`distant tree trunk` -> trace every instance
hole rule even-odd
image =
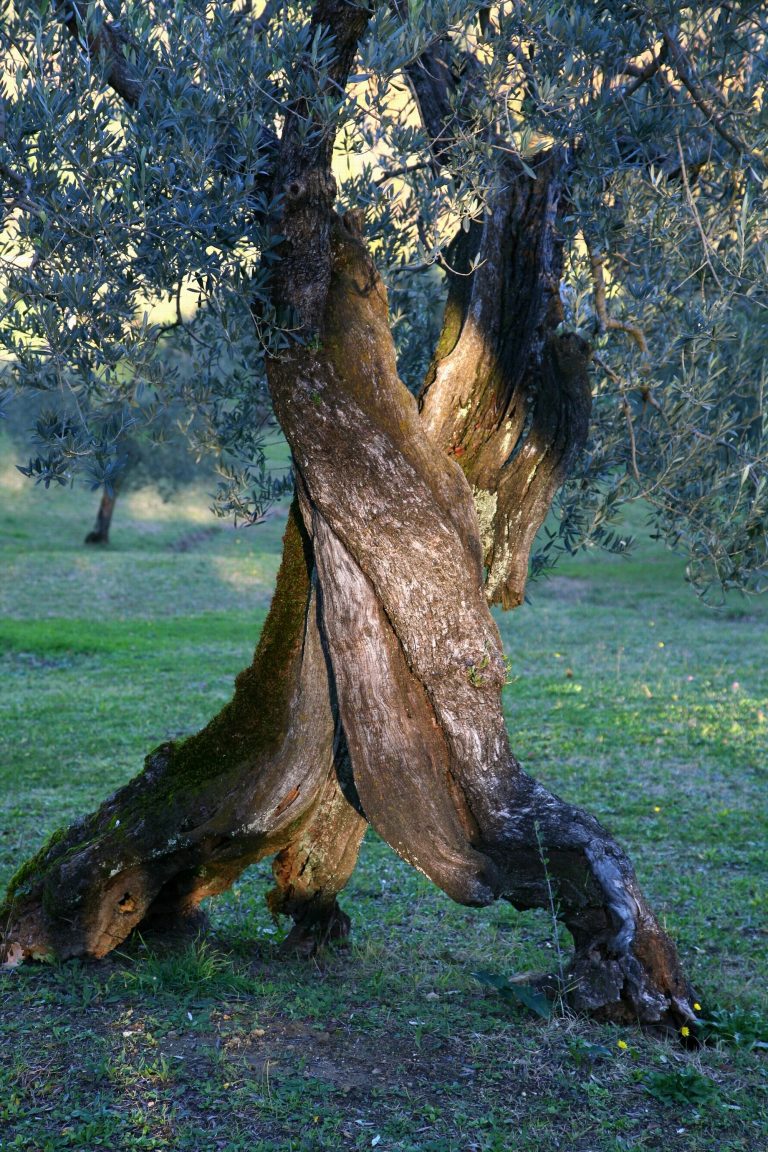
[[[85,536],[84,544],[108,544],[110,527],[118,490],[114,487],[111,491],[105,487],[102,493],[93,529]]]
[[[276,414],[293,452],[298,486],[273,603],[253,664],[238,678],[234,699],[201,733],[182,743],[163,745],[148,757],[144,772],[87,819],[54,839],[14,878],[1,913],[6,955],[104,955],[146,917],[168,922],[191,916],[202,899],[224,889],[251,861],[276,853],[271,907],[294,917],[298,945],[345,933],[348,924],[335,899],[353,869],[366,819],[399,854],[461,904],[481,906],[501,897],[521,908],[554,908],[576,945],[563,989],[574,1006],[602,1018],[644,1022],[692,1020],[691,994],[673,946],[645,902],[625,853],[593,817],[551,794],[522,771],[510,748],[500,702],[507,668],[487,597],[513,604],[521,599],[530,540],[585,433],[589,405],[584,344],[558,334],[556,217],[562,158],[549,156],[534,181],[521,170],[499,195],[483,224],[454,246],[459,263],[482,251],[486,274],[452,282],[441,344],[419,407],[397,376],[385,291],[352,214],[336,216],[330,166],[332,140],[296,132],[289,118],[281,146],[276,186],[285,190],[284,250],[275,275],[275,304],[298,315],[310,340],[269,361],[268,374]],[[367,12],[342,0],[325,0],[317,6],[336,31],[339,57],[335,84],[345,79]],[[484,519],[482,540],[472,489]]]

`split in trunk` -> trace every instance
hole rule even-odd
[[[626,856],[597,821],[553,796],[523,773],[509,749],[499,701],[506,667],[483,587],[482,553],[471,493],[460,467],[425,434],[415,402],[397,377],[383,287],[352,221],[331,221],[332,271],[319,349],[294,351],[269,366],[275,408],[295,455],[306,534],[293,510],[273,605],[252,667],[238,679],[234,700],[200,735],[150,754],[144,773],[89,818],[42,851],[12,884],[5,910],[5,943],[11,954],[103,955],[147,915],[187,917],[205,897],[226,888],[248,863],[277,852],[272,909],[293,914],[302,936],[324,937],[347,929],[335,899],[354,866],[365,817],[399,853],[462,904],[481,905],[501,896],[522,908],[555,904],[577,947],[567,980],[573,1005],[607,1018],[649,1021],[691,1019],[690,995],[673,948],[645,903]]]
[[[6,955],[103,955],[149,914],[184,920],[204,898],[225,888],[248,863],[276,853],[273,909],[293,915],[300,942],[344,933],[348,924],[335,899],[353,868],[366,818],[398,853],[460,903],[479,906],[502,896],[520,908],[553,906],[576,945],[565,989],[572,1004],[603,1018],[646,1022],[694,1020],[691,995],[675,951],[641,895],[627,856],[596,820],[551,794],[524,773],[511,753],[500,702],[507,667],[486,597],[484,562],[488,565],[490,599],[513,605],[521,600],[530,541],[587,428],[586,346],[559,333],[557,208],[565,155],[542,157],[536,180],[510,163],[484,221],[453,247],[459,272],[478,254],[483,262],[470,277],[452,280],[443,338],[419,407],[398,378],[384,290],[353,214],[341,219],[333,212],[332,132],[306,132],[305,100],[286,116],[273,187],[283,195],[282,250],[273,281],[273,302],[281,313],[296,315],[307,341],[268,363],[274,408],[294,455],[300,510],[292,511],[274,600],[252,667],[238,679],[234,700],[195,738],[151,753],[143,773],[88,818],[48,844],[15,878],[1,913]],[[346,0],[317,0],[313,20],[332,28],[338,57],[324,76],[328,95],[343,89],[369,11]],[[473,499],[483,511],[483,543]]]

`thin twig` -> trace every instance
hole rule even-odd
[[[747,144],[745,140],[731,131],[725,124],[722,117],[706,94],[688,55],[671,30],[662,25],[660,30],[665,43],[669,50],[675,73],[690,95],[692,100],[720,136],[724,140],[739,153],[748,155],[759,161],[762,167],[766,167],[764,158]]]
[[[373,180],[373,185],[380,186],[390,180],[422,170],[431,166],[431,162],[423,161],[412,165],[404,165],[400,167],[386,171],[380,176]]]
[[[629,75],[633,78],[626,84],[611,91],[605,102],[605,106],[611,107],[615,104],[623,102],[637,91],[658,73],[666,55],[666,48],[664,45],[658,55],[653,57],[647,64],[641,67],[635,66],[630,63],[625,64],[623,71],[625,75]]]
[[[557,960],[560,994],[565,991],[565,968],[564,959],[560,942],[558,910],[555,900],[551,877],[549,871],[549,862],[546,854],[539,821],[537,819],[534,824],[535,835],[539,854],[543,869],[553,932],[553,942]]]
[[[587,244],[594,291],[594,305],[600,331],[604,332],[610,330],[623,331],[633,339],[642,354],[643,358],[647,359],[649,354],[646,338],[642,329],[638,326],[628,322],[618,320],[608,315],[605,282],[603,269],[607,257],[602,254],[594,254],[589,244]]]
[[[693,216],[702,241],[706,262],[721,292],[725,291],[710,256],[710,252],[715,252],[705,231],[697,208],[691,192],[690,184],[679,132],[676,130],[675,135],[678,154],[680,161],[680,171],[687,202]]]
[[[639,472],[637,461],[636,443],[630,406],[628,401],[624,395],[622,398],[622,405],[629,434],[632,469],[633,474],[638,484],[642,486],[642,481]]]

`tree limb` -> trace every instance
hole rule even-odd
[[[321,123],[317,110],[309,107],[306,97],[300,97],[286,107],[284,126],[276,161],[272,186],[273,195],[283,198],[283,214],[280,227],[284,240],[274,275],[273,295],[276,304],[296,317],[300,332],[309,339],[320,326],[331,273],[331,250],[330,233],[332,209],[336,194],[336,185],[331,169],[336,123]],[[335,51],[324,70],[325,84],[316,88],[318,99],[330,95],[335,98],[345,89],[360,39],[370,18],[370,10],[347,0],[317,0],[312,11],[311,28],[318,31],[325,27],[332,32]]]
[[[666,44],[661,51],[644,66],[638,67],[627,64],[624,68],[624,73],[633,77],[630,82],[612,91],[607,98],[606,103],[609,107],[616,103],[623,102],[637,91],[657,74],[666,56]]]
[[[632,338],[644,359],[648,357],[648,348],[646,338],[642,329],[638,326],[625,321],[618,320],[608,315],[604,269],[607,258],[605,254],[593,252],[591,246],[587,242],[593,284],[594,304],[599,329],[601,333],[610,330],[624,332]]]
[[[662,25],[660,30],[671,59],[675,73],[690,95],[692,100],[715,130],[726,142],[740,154],[752,157],[765,167],[765,160],[740,136],[730,130],[706,93],[690,58],[670,28]]]
[[[138,47],[118,21],[104,21],[96,34],[91,35],[84,31],[86,24],[85,19],[74,0],[56,0],[56,8],[64,25],[69,33],[81,46],[92,61],[102,61],[104,77],[109,87],[132,108],[138,108],[145,94],[145,84],[126,56],[126,50],[130,49],[138,53]],[[228,159],[231,149],[226,147],[226,139],[224,146],[216,150],[213,160],[217,167],[227,175],[233,175],[237,169]],[[276,145],[276,138],[267,125],[261,125],[260,129],[265,149]],[[228,134],[231,129],[226,115],[223,111],[216,115]],[[267,28],[266,23],[262,26],[256,21],[258,35]],[[260,180],[261,185],[269,179],[268,174],[263,174]]]
[[[143,94],[144,84],[126,58],[126,48],[138,49],[118,21],[104,21],[95,34],[88,33],[86,15],[81,11],[82,5],[75,0],[56,0],[55,6],[67,31],[85,50],[92,60],[102,62],[105,78],[110,87],[131,107],[137,107]]]

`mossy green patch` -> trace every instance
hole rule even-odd
[[[284,737],[289,720],[289,711],[298,672],[296,656],[301,649],[310,590],[310,555],[298,508],[295,503],[287,521],[283,556],[270,611],[264,624],[252,664],[237,676],[233,698],[200,732],[173,746],[168,771],[168,787],[173,791],[199,787],[202,783],[234,766],[245,755],[256,759],[275,750]]]
[[[14,901],[22,895],[27,884],[34,877],[43,875],[49,855],[55,847],[65,839],[69,830],[67,826],[62,826],[54,831],[38,851],[21,865],[9,880],[5,896],[0,907],[0,922],[3,922],[3,912],[8,913]]]

